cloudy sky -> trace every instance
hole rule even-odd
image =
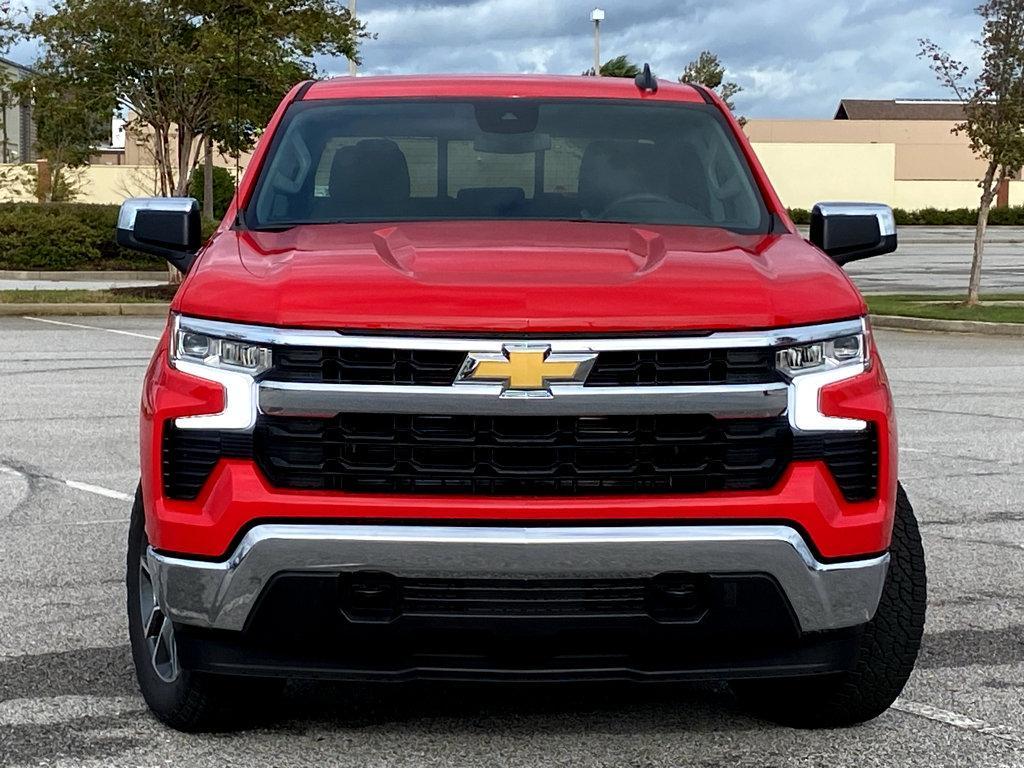
[[[716,52],[726,64],[731,78],[745,88],[736,101],[738,111],[752,117],[831,117],[839,98],[924,98],[945,96],[925,63],[916,57],[919,37],[930,37],[967,62],[977,61],[972,39],[978,36],[980,25],[972,10],[979,0],[650,0],[602,0],[607,16],[602,26],[602,60],[623,53],[640,62],[649,61],[659,77],[677,78],[685,64],[705,48]],[[588,19],[595,0],[358,0],[359,15],[376,38],[363,43],[364,74],[463,72],[542,73],[578,74],[592,64],[592,25]],[[346,63],[328,60],[317,62],[326,73],[345,73]],[[18,60],[31,60],[35,52],[23,45],[7,55]]]

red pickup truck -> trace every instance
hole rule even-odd
[[[123,204],[118,242],[167,259],[187,273],[145,377],[141,408],[141,480],[132,516],[126,578],[131,645],[142,692],[156,716],[180,730],[211,728],[290,677],[352,680],[475,679],[498,681],[727,680],[744,706],[784,723],[808,726],[852,725],[882,713],[900,693],[916,661],[926,610],[924,553],[913,511],[897,480],[897,439],[891,395],[862,299],[840,265],[897,248],[892,210],[877,204],[822,203],[813,210],[809,242],[799,235],[742,132],[716,95],[698,86],[662,83],[642,74],[637,80],[575,77],[431,77],[347,78],[298,84],[284,99],[263,136],[219,230],[203,245],[194,199],[132,199]]]

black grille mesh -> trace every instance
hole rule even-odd
[[[282,488],[337,490],[359,492],[547,495],[682,492],[771,488],[790,461],[824,460],[847,501],[874,499],[878,490],[878,442],[874,425],[861,432],[792,435],[784,419],[722,421],[693,416],[508,418],[381,415],[343,415],[331,420],[260,417],[255,436],[224,431],[180,430],[170,422],[165,425],[162,449],[164,494],[173,499],[194,500],[221,457],[255,457],[268,480]]]
[[[433,386],[453,384],[467,353],[457,351],[299,347],[279,347],[274,350],[274,369],[265,376],[274,381],[345,384],[421,385]],[[683,385],[738,384],[759,383],[779,381],[774,362],[774,351],[767,348],[743,349],[617,351],[600,353],[586,382],[587,386]]]
[[[164,423],[162,450],[162,474],[164,494],[171,499],[194,500],[221,457],[253,457],[252,434],[225,431],[181,429],[176,427],[172,420]]]
[[[721,421],[705,415],[616,416],[608,417],[513,417],[364,414],[344,414],[328,420],[260,416],[254,439],[257,462],[274,485],[286,488],[389,493],[458,493],[485,495],[575,495],[621,493],[685,493],[771,488],[788,464],[790,449],[789,430],[785,418]]]
[[[796,461],[823,459],[846,499],[852,502],[871,499],[876,496],[878,488],[878,443],[875,426],[872,422],[867,430],[854,432],[837,432],[800,434],[795,438],[793,457]]]
[[[626,351],[601,352],[586,382],[586,386],[702,385],[762,383],[780,381],[774,362],[774,351],[766,348],[750,349],[717,349]]]

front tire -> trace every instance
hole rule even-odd
[[[734,681],[732,687],[741,703],[758,715],[785,725],[806,728],[830,728],[851,726],[875,718],[886,710],[902,692],[916,661],[924,629],[926,609],[926,570],[924,553],[917,520],[902,485],[898,489],[888,572],[876,614],[862,631],[854,667],[848,672],[823,678]]]
[[[279,682],[254,679],[224,677],[190,671],[180,665],[177,653],[174,624],[161,611],[146,561],[148,547],[142,498],[140,488],[136,493],[129,530],[126,577],[128,622],[131,651],[141,692],[149,708],[160,721],[177,730],[188,732],[200,732],[239,726],[254,703],[254,695],[267,695],[266,689]]]

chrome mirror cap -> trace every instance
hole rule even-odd
[[[175,214],[188,214],[194,206],[197,211],[199,207],[197,199],[189,197],[134,197],[124,201],[120,207],[117,225],[117,229],[130,232],[134,231],[138,212],[142,210],[165,212]]]
[[[895,217],[891,207],[881,203],[823,202],[815,205],[811,213],[810,234],[809,240],[840,265],[862,259],[895,251],[898,245]]]
[[[128,199],[121,206],[117,222],[116,240],[121,246],[165,259],[181,272],[188,272],[202,243],[200,210],[198,202],[193,198],[142,197]]]

